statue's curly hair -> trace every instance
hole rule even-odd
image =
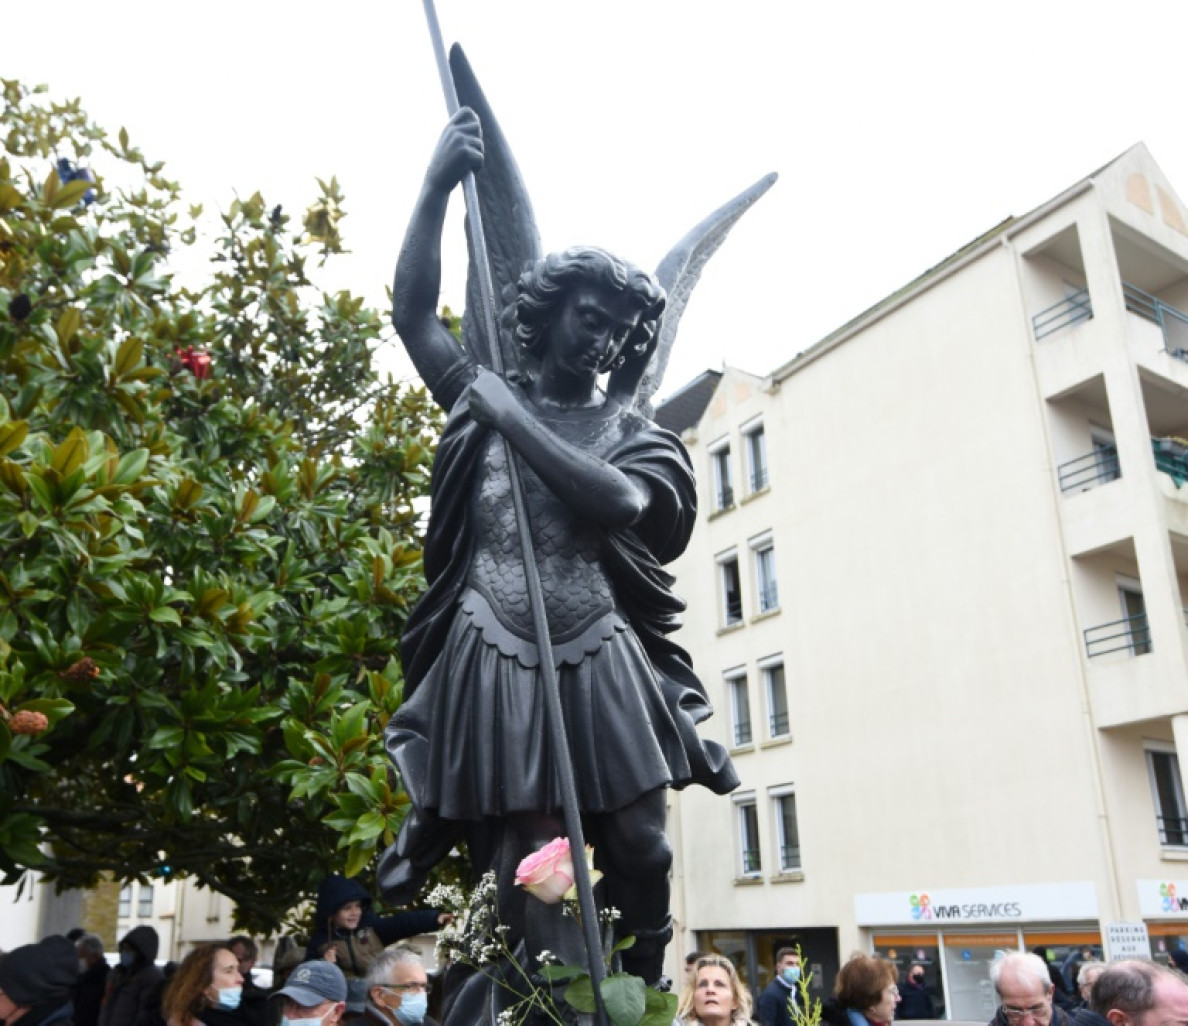
[[[614,293],[625,294],[640,312],[639,323],[622,349],[644,351],[650,342],[666,302],[665,293],[652,274],[597,247],[582,246],[550,254],[526,269],[519,279],[515,303],[516,341],[534,360],[539,360],[553,316],[570,290],[579,284],[594,284]],[[599,371],[611,369],[609,364]]]

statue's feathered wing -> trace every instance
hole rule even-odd
[[[522,270],[542,255],[539,234],[526,188],[507,141],[460,46],[455,44],[450,51],[450,65],[460,103],[478,113],[484,132],[484,164],[475,180],[497,304],[506,309]],[[608,388],[613,397],[651,417],[651,400],[660,386],[682,314],[705,265],[738,220],[777,180],[772,172],[707,217],[683,237],[658,266],[656,275],[668,295],[664,316],[656,332],[649,359],[630,361],[611,375]],[[482,298],[474,268],[475,254],[471,250],[465,310],[462,327],[464,345],[484,366],[492,366],[483,327]],[[505,374],[520,370],[520,361],[503,308],[495,312],[499,322]]]
[[[450,50],[449,61],[460,104],[471,108],[478,114],[483,128],[484,160],[482,171],[475,176],[481,217],[498,309],[494,312],[500,329],[505,374],[519,370],[518,353],[501,315],[510,297],[509,290],[513,288],[524,268],[542,255],[539,234],[528,194],[506,138],[460,46],[456,44]],[[462,325],[463,343],[471,354],[485,366],[491,366],[482,317],[482,297],[474,267],[475,255],[472,249],[467,283],[466,306]]]
[[[620,371],[612,372],[609,384],[609,393],[621,402],[634,404],[645,416],[652,416],[651,400],[662,382],[681,317],[704,266],[721,245],[736,222],[777,180],[777,173],[770,173],[705,218],[683,237],[658,266],[655,275],[668,295],[662,321],[657,328],[651,358],[645,363],[628,362]]]

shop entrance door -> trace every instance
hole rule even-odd
[[[943,938],[943,954],[949,1002],[949,1018],[957,1020],[972,1020],[987,1022],[993,1018],[997,1009],[997,999],[990,978],[990,966],[999,950],[1018,950],[1018,935],[1012,932],[1000,934],[945,934]]]

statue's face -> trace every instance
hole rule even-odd
[[[639,313],[626,294],[612,291],[596,285],[582,285],[572,289],[563,302],[560,312],[551,325],[549,343],[545,359],[578,377],[596,376],[614,360],[639,322]]]

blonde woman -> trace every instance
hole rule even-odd
[[[739,978],[733,962],[725,956],[710,954],[697,959],[683,989],[678,1006],[678,1017],[673,1026],[744,1026],[751,1024],[752,998],[748,988]]]

